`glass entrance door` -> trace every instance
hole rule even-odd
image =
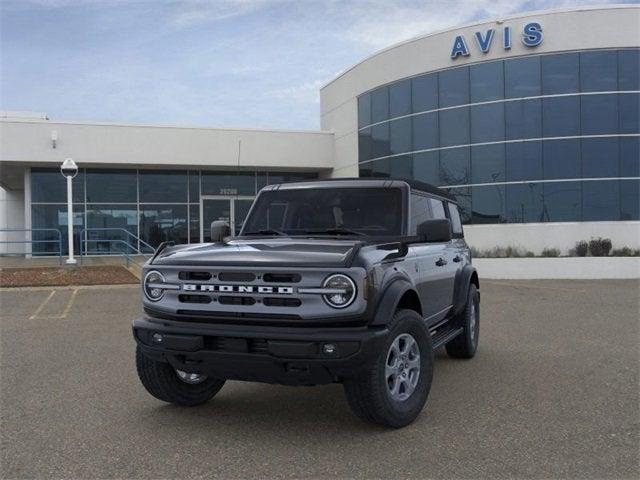
[[[221,220],[227,222],[230,226],[233,235],[237,235],[240,230],[253,201],[253,197],[236,197],[232,198],[217,196],[203,196],[201,199],[201,219],[200,223],[201,229],[200,236],[202,242],[211,242],[210,226],[213,221]]]

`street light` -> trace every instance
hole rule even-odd
[[[65,263],[69,265],[75,265],[77,262],[74,257],[73,232],[73,210],[72,179],[78,174],[78,168],[72,158],[66,158],[62,164],[60,169],[62,174],[66,179],[67,183],[67,206],[68,228],[68,236],[69,256]]]

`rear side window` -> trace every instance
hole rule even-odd
[[[447,218],[445,213],[444,206],[443,202],[440,200],[429,198],[429,202],[431,209],[432,214],[432,218],[437,219],[445,219]]]
[[[417,235],[417,226],[430,218],[430,208],[427,197],[415,194],[411,194],[410,230],[409,235]]]
[[[463,229],[461,219],[458,208],[455,204],[448,203],[448,207],[449,213],[452,229],[453,235],[463,235]]]

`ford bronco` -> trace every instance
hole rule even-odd
[[[451,357],[472,358],[477,350],[479,334],[479,280],[465,239],[457,204],[443,190],[419,182],[383,179],[338,179],[266,186],[259,192],[238,235],[232,237],[228,224],[221,220],[211,223],[212,243],[184,245],[161,244],[142,271],[142,300],[145,314],[133,322],[138,377],[150,394],[163,401],[190,407],[209,401],[228,379],[295,385],[342,383],[351,409],[363,420],[397,428],[409,424],[420,414],[431,388],[434,350],[444,346]]]

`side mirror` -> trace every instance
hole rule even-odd
[[[212,222],[210,227],[211,235],[211,242],[221,242],[226,237],[231,235],[230,226],[226,221],[221,220],[217,220]]]
[[[431,219],[423,222],[417,226],[417,235],[425,242],[431,242],[436,243],[447,242],[451,240],[452,236],[450,220],[448,219]]]

